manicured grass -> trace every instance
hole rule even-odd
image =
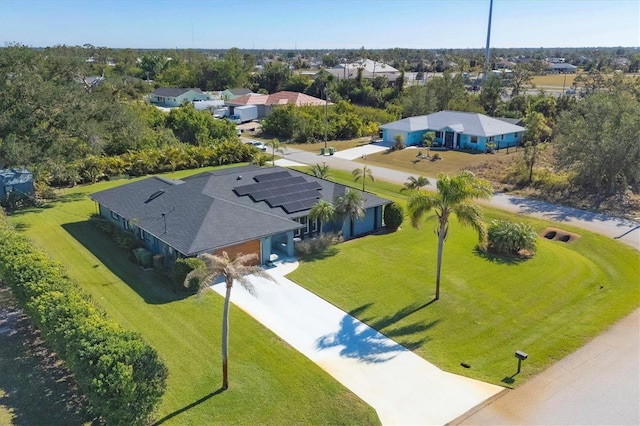
[[[367,155],[365,160],[356,160],[359,162],[406,172],[416,175],[421,175],[429,177],[437,177],[439,173],[452,174],[464,169],[481,165],[485,163],[496,163],[503,161],[512,160],[516,155],[520,155],[521,149],[516,153],[515,148],[510,148],[508,155],[505,148],[501,149],[494,154],[476,153],[457,151],[430,151],[431,158],[437,153],[442,159],[433,161],[426,159],[419,159],[418,153],[427,154],[426,148],[411,148],[389,153],[383,152]]]
[[[349,140],[333,140],[327,141],[327,147],[332,147],[339,151],[340,151],[360,146],[369,144],[371,137],[362,137]],[[310,152],[315,152],[319,153],[321,149],[325,146],[324,141],[319,142],[311,143],[303,143],[297,144],[289,143],[285,145],[288,147],[298,149]]]
[[[398,232],[358,239],[336,246],[336,255],[304,263],[288,277],[362,320],[445,370],[505,386],[516,386],[576,349],[640,305],[638,253],[631,248],[604,237],[558,224],[553,225],[582,235],[580,239],[571,244],[540,239],[538,254],[532,259],[524,261],[507,260],[484,255],[475,251],[477,236],[469,229],[460,227],[454,218],[451,222],[450,233],[444,249],[441,300],[430,304],[434,294],[436,252],[435,219],[431,217],[418,232],[407,221]],[[540,232],[551,223],[510,215],[503,212],[487,210],[487,219],[500,217],[530,223]],[[517,349],[529,353],[521,374],[514,376],[517,362],[513,355]],[[471,368],[462,368],[461,363],[469,364]]]
[[[66,267],[69,273],[113,319],[126,328],[137,331],[157,350],[169,369],[168,386],[158,417],[163,424],[375,424],[379,422],[374,410],[311,362],[237,308],[231,309],[230,360],[230,389],[224,393],[218,391],[221,384],[220,327],[223,299],[212,292],[200,298],[175,293],[171,284],[162,276],[154,272],[142,270],[127,260],[127,253],[119,249],[100,232],[86,221],[96,208],[86,194],[128,182],[119,180],[66,190],[62,200],[44,208],[26,210],[11,216],[9,220]],[[195,172],[186,170],[169,176],[181,177]]]

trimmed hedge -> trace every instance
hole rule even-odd
[[[74,375],[82,391],[90,402],[93,412],[109,425],[128,425],[145,424],[150,421],[165,391],[168,371],[155,350],[145,343],[139,334],[122,329],[118,324],[107,319],[105,314],[92,303],[87,295],[67,276],[61,265],[49,259],[44,252],[34,247],[28,239],[11,228],[0,209],[0,278],[8,285],[17,301],[28,314],[48,345],[55,351]]]

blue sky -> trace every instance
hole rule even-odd
[[[484,48],[490,0],[169,0],[0,0],[0,44],[16,42],[35,47],[90,44],[115,48],[223,48],[290,49],[357,48],[377,49],[398,47],[405,48]],[[613,46],[640,47],[640,0],[494,0],[491,47],[600,47]]]

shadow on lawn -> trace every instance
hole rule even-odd
[[[151,425],[153,426],[160,425],[185,412],[196,406],[205,402],[215,396],[224,392],[224,388],[219,388],[219,389],[177,410],[167,415],[161,419],[156,422]]]
[[[0,286],[0,372],[0,406],[6,407],[12,414],[11,424],[21,426],[42,424],[53,425],[67,425],[98,424],[95,418],[89,414],[88,403],[77,389],[74,379],[61,363],[57,356],[45,346],[38,333],[30,324],[28,317],[17,308],[7,288]]]
[[[414,350],[423,346],[429,339],[425,338],[415,339],[409,339],[409,337],[426,331],[438,324],[438,320],[427,323],[421,322],[412,323],[401,327],[385,330],[386,335],[378,331],[391,326],[399,321],[431,304],[434,300],[420,306],[411,305],[391,315],[376,319],[374,318],[363,319],[362,322],[354,317],[364,313],[372,304],[362,305],[343,317],[340,323],[340,328],[337,332],[323,336],[317,340],[317,346],[320,350],[335,347],[341,347],[340,356],[354,358],[366,363],[381,363],[391,360],[400,352],[406,349]],[[398,339],[401,344],[394,342],[391,338]]]
[[[483,250],[476,246],[474,249],[474,254],[490,262],[498,264],[510,265],[513,266],[518,265],[524,262],[529,259],[524,258],[512,257],[499,256],[488,252]]]
[[[162,304],[184,299],[192,295],[186,292],[176,292],[174,286],[168,278],[152,270],[144,270],[129,260],[126,251],[118,246],[109,238],[88,221],[63,224],[63,229],[79,242],[96,257],[101,263],[142,297],[147,304]],[[101,267],[98,263],[94,268]],[[108,285],[112,283],[104,283]]]

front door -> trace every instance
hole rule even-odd
[[[453,148],[454,134],[454,132],[446,131],[445,134],[445,147],[449,148],[449,149]]]

